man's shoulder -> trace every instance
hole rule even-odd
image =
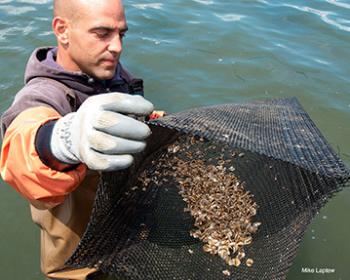
[[[38,77],[31,80],[16,94],[15,98],[14,103],[18,102],[23,99],[28,99],[41,101],[45,100],[49,103],[56,103],[67,99],[67,95],[73,95],[74,91],[70,88],[62,83],[56,80],[44,77]]]
[[[56,93],[69,93],[73,92],[73,89],[61,82],[55,79],[47,77],[36,77],[27,82],[26,84],[22,89],[22,90],[30,92],[31,91],[36,91],[39,89],[43,89],[45,90],[47,88],[54,91]]]
[[[72,105],[67,95],[70,90],[67,86],[63,85],[57,81],[52,80],[47,78],[35,78],[29,82],[16,94],[13,102],[11,106],[3,113],[2,118],[2,122],[6,122],[7,127],[13,119],[22,112],[28,109],[41,106],[53,108],[55,110],[61,115],[64,115],[72,111]]]

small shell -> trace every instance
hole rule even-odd
[[[237,258],[241,260],[242,259],[245,257],[245,253],[241,251],[241,253],[240,251],[237,255]]]
[[[229,166],[229,171],[233,172],[233,171],[237,170],[232,166],[230,168]]]
[[[253,216],[255,216],[257,212],[256,208],[252,208],[254,207],[250,208],[250,214]]]
[[[252,237],[251,236],[249,237],[245,239],[244,238],[243,244],[246,245],[251,244],[252,240]]]
[[[233,265],[237,267],[240,266],[241,262],[238,258],[234,258],[229,261],[229,265]]]
[[[218,255],[223,259],[225,259],[229,254],[229,250],[227,249],[228,250],[222,249],[221,248],[218,252]]]
[[[172,152],[175,153],[179,151],[180,150],[180,146],[176,146],[174,147]]]
[[[203,246],[203,250],[206,252],[211,252],[212,251],[212,247],[210,247],[210,246],[206,244],[206,245]]]
[[[223,270],[222,273],[227,276],[230,276],[231,274],[229,270]]]
[[[250,267],[252,266],[254,262],[253,259],[250,258],[246,260],[246,264],[249,268]]]

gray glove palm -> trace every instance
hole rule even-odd
[[[143,97],[120,93],[110,93],[93,96],[87,99],[81,106],[77,112],[67,114],[55,123],[51,140],[51,149],[55,157],[61,161],[70,164],[75,164],[81,162],[85,163],[89,169],[96,170],[107,171],[123,169],[128,167],[132,164],[133,160],[132,154],[142,151],[145,147],[145,140],[151,133],[149,127],[145,124],[130,117],[124,114],[143,115],[149,115],[153,110],[153,105]]]

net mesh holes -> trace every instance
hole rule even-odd
[[[285,279],[305,230],[315,214],[335,192],[340,191],[350,177],[348,169],[334,152],[295,98],[262,101],[245,104],[228,104],[194,109],[172,115],[150,122],[152,133],[145,151],[135,157],[135,164],[127,170],[102,174],[90,222],[78,247],[67,263],[67,267],[95,267],[119,279]],[[226,237],[237,232],[237,239]],[[226,250],[228,239],[232,244]],[[226,241],[215,245],[217,240]]]

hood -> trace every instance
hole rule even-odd
[[[117,69],[114,77],[110,80],[103,81],[95,79],[81,72],[71,72],[64,69],[55,61],[57,51],[57,47],[42,47],[44,48],[39,48],[34,51],[28,61],[25,73],[25,83],[28,83],[32,78],[41,77],[50,78],[59,81],[64,84],[73,89],[88,94],[94,94],[105,91],[105,89],[114,85],[124,83],[123,79],[121,76],[121,65],[118,63]]]

